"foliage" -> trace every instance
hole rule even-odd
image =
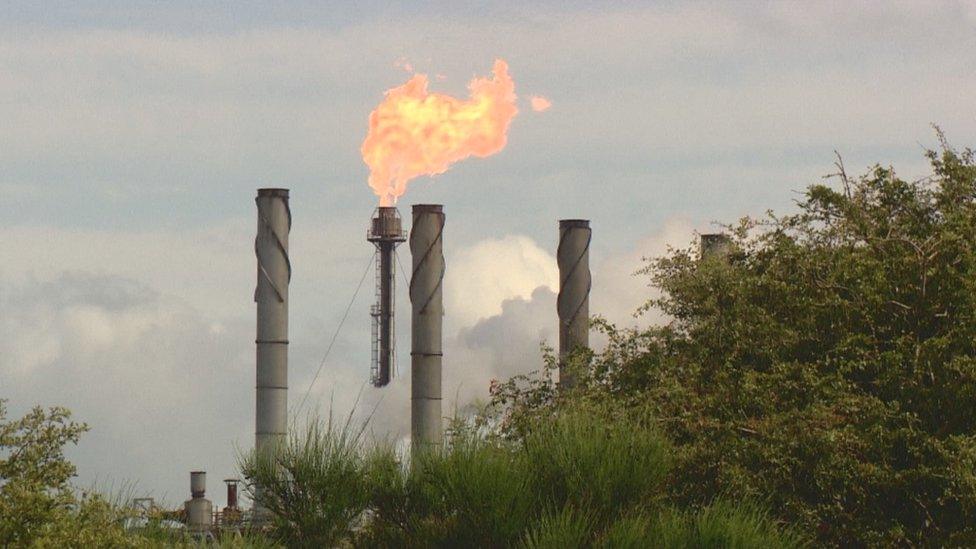
[[[70,412],[61,408],[53,408],[49,412],[37,407],[19,420],[6,420],[5,402],[0,400],[0,544],[25,544],[34,538],[40,529],[56,515],[74,503],[74,498],[68,484],[76,469],[64,458],[63,445],[76,442],[87,427],[70,421]]]
[[[735,507],[719,501],[707,506],[695,513],[668,511],[644,529],[643,544],[630,544],[631,547],[661,546],[677,549],[707,547],[738,548],[761,547],[788,547],[802,544],[801,538],[788,529],[769,529],[770,521],[765,511],[750,505],[741,503]],[[608,540],[607,547],[627,547],[621,540]],[[635,531],[632,525],[628,530]]]
[[[695,246],[672,250],[643,269],[662,294],[642,307],[660,309],[670,320],[647,330],[621,330],[599,321],[610,342],[605,352],[587,359],[576,399],[609,400],[652,413],[675,446],[675,469],[669,480],[672,501],[679,505],[703,505],[716,497],[733,494],[767,502],[778,518],[797,525],[823,543],[837,545],[976,545],[976,239],[976,164],[972,150],[958,152],[943,142],[941,151],[928,153],[934,175],[919,181],[900,180],[892,169],[877,166],[862,178],[850,178],[838,162],[839,189],[820,184],[808,188],[795,214],[758,220],[746,219],[728,229],[732,243],[729,254],[701,258]],[[547,375],[511,380],[495,387],[495,402],[507,408],[505,426],[517,437],[523,420],[563,406]]]
[[[79,497],[69,483],[76,469],[64,456],[64,446],[77,442],[81,434],[87,430],[86,425],[71,421],[69,411],[63,408],[43,409],[37,406],[20,419],[7,420],[5,401],[0,400],[0,545],[52,547],[76,546],[97,547],[126,546],[127,542],[111,505],[97,494],[83,494]]]
[[[70,547],[117,548],[128,547],[139,548],[152,546],[147,540],[129,534],[121,527],[126,513],[97,493],[82,493],[73,504],[50,517],[30,541],[32,547],[55,548]]]
[[[0,546],[50,548],[73,547],[114,548],[137,548],[191,546],[197,545],[177,532],[147,529],[128,531],[123,526],[133,513],[118,502],[92,491],[77,491],[70,482],[76,473],[75,467],[64,456],[64,446],[76,443],[88,427],[84,424],[72,421],[70,411],[57,407],[46,410],[36,407],[20,419],[7,420],[5,402],[0,400]],[[218,547],[273,547],[268,539],[250,535],[237,539],[222,540]]]
[[[245,488],[252,499],[269,512],[278,538],[288,546],[313,547],[335,546],[338,542],[351,536],[356,520],[365,510],[369,502],[370,488],[367,464],[363,450],[363,431],[352,431],[348,418],[343,425],[332,424],[331,415],[328,421],[310,420],[305,431],[292,432],[288,442],[273,452],[252,453],[244,459],[241,466],[243,474],[249,481]]]
[[[593,526],[585,513],[570,504],[560,510],[555,510],[548,508],[544,511],[535,524],[530,527],[523,537],[521,545],[526,549],[550,549],[580,547],[587,546],[590,539]]]
[[[351,545],[375,547],[579,547],[609,543],[611,532],[624,517],[645,516],[641,541],[651,540],[660,519],[683,513],[662,502],[671,449],[648,418],[616,412],[612,408],[583,406],[536,419],[517,440],[500,437],[476,424],[455,423],[449,445],[442,450],[419,453],[406,465],[390,447],[359,445],[357,434],[325,426],[309,433],[322,439],[315,447],[342,447],[349,451],[323,453],[323,458],[308,466],[321,471],[296,474],[295,460],[310,448],[306,441],[294,437],[264,469],[245,466],[245,471],[259,475],[249,481],[277,516],[274,523],[281,538],[287,545]],[[760,517],[752,547],[763,547],[771,539],[785,547],[802,545],[797,538],[782,534],[772,523]],[[308,512],[297,521],[289,508],[275,504],[286,500]],[[341,514],[316,503],[331,498],[346,509]],[[747,524],[755,515],[730,513],[731,518]],[[330,483],[319,483],[317,479],[334,474]]]

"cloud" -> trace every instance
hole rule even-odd
[[[461,406],[470,401],[487,398],[489,385],[492,380],[502,381],[513,376],[537,370],[542,366],[541,344],[555,346],[558,342],[558,321],[556,317],[556,295],[553,290],[545,286],[538,286],[528,298],[516,297],[501,301],[499,314],[482,319],[470,327],[461,329],[455,337],[448,340],[447,348],[451,353],[452,361],[465,367],[444,377],[445,391],[453,391],[446,396]]]
[[[247,323],[215,323],[199,312],[127,278],[71,273],[47,282],[29,282],[12,288],[0,301],[4,314],[0,324],[0,370],[4,371],[3,391],[15,416],[34,404],[68,406],[77,418],[93,428],[69,454],[79,468],[80,484],[134,482],[137,490],[173,504],[185,495],[187,471],[199,468],[210,470],[215,477],[230,476],[236,472],[235,446],[248,447],[253,425],[248,405],[253,399],[253,387],[240,381],[253,377],[253,352],[247,342],[254,340]]]
[[[972,0],[960,0],[960,5],[964,13],[972,23],[976,24],[976,1]]]
[[[146,212],[145,197],[169,200],[178,218],[194,211],[196,221],[227,212],[212,205],[238,191],[271,181],[295,182],[331,213],[354,200],[371,201],[357,147],[366,131],[367,115],[384,90],[403,79],[391,62],[408,55],[452,76],[461,92],[466,78],[496,56],[508,58],[519,90],[559,90],[560,116],[528,117],[514,124],[509,149],[482,171],[464,172],[476,181],[451,183],[467,190],[489,187],[500,169],[517,170],[524,184],[527,163],[506,167],[506,161],[528,157],[553,158],[555,165],[586,167],[585,184],[595,184],[605,172],[674,174],[674,166],[695,163],[726,167],[726,182],[760,185],[735,169],[744,162],[779,164],[779,153],[816,152],[828,170],[832,148],[875,147],[864,163],[918,157],[915,142],[929,135],[928,123],[942,123],[950,135],[972,135],[976,122],[965,91],[976,86],[971,66],[976,45],[971,20],[960,16],[961,3],[932,6],[908,2],[892,4],[830,2],[799,11],[791,4],[761,4],[740,10],[719,4],[628,6],[602,10],[546,7],[505,8],[506,17],[468,18],[453,16],[449,26],[418,15],[393,21],[370,17],[339,27],[309,24],[211,32],[157,32],[143,28],[6,28],[0,40],[0,96],[0,159],[5,165],[3,181],[22,186],[35,185],[65,204],[84,202],[84,208],[48,206],[76,223]],[[483,196],[476,202],[511,219],[504,196]],[[655,187],[680,195],[686,179],[662,176]],[[33,200],[17,200],[16,216],[46,211]],[[151,211],[132,220],[159,225],[169,216]],[[552,204],[569,207],[575,194],[546,195]]]
[[[469,246],[457,249],[449,259],[444,288],[445,309],[450,314],[452,326],[471,326],[475,321],[502,313],[502,302],[514,298],[529,298],[537,287],[541,286],[553,289],[558,287],[558,272],[554,256],[540,247],[534,240],[522,235],[510,235],[499,238],[484,239]]]
[[[50,281],[60,277],[62,273],[75,271],[122,280],[136,281],[155,291],[177,296],[218,316],[240,316],[246,313],[248,305],[247,297],[255,281],[243,274],[253,271],[253,229],[249,224],[231,222],[217,226],[188,230],[123,231],[100,229],[75,229],[52,226],[30,226],[0,227],[0,237],[9,243],[0,250],[0,261],[4,266],[1,272],[6,282]],[[102,295],[107,301],[111,295]]]
[[[655,311],[650,311],[639,318],[634,316],[637,309],[649,299],[657,296],[658,292],[650,287],[650,278],[636,272],[648,264],[646,260],[665,255],[670,247],[684,247],[693,243],[694,232],[717,232],[715,228],[703,223],[694,223],[685,217],[672,217],[660,229],[639,239],[630,249],[616,254],[607,255],[600,253],[591,258],[591,270],[593,278],[590,305],[591,314],[598,314],[621,327],[645,326],[665,320]],[[595,238],[599,238],[599,232],[595,232]]]

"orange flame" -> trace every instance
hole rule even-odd
[[[531,96],[530,99],[531,108],[536,112],[543,112],[549,109],[552,105],[551,101],[545,97],[541,96]]]
[[[414,72],[414,67],[405,57],[401,57],[394,62],[394,67],[404,70],[405,72],[412,73]]]
[[[387,91],[384,101],[370,114],[368,134],[361,147],[362,158],[370,169],[369,184],[379,197],[381,206],[390,206],[405,192],[408,181],[418,176],[443,174],[453,163],[471,156],[486,157],[499,152],[506,145],[508,128],[517,111],[514,84],[508,73],[508,64],[498,58],[493,65],[493,78],[475,77],[469,84],[470,99],[462,100],[444,94],[428,92],[428,80],[425,74],[416,74],[403,85]]]

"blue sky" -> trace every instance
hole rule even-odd
[[[690,241],[694,230],[772,209],[788,211],[800,190],[832,171],[836,149],[854,174],[875,163],[891,165],[908,178],[927,174],[923,150],[936,144],[933,122],[958,146],[974,145],[976,125],[976,1],[937,2],[776,2],[484,3],[55,2],[6,2],[0,14],[0,395],[18,412],[35,403],[68,405],[94,428],[75,451],[82,483],[136,480],[148,492],[178,501],[185,494],[185,472],[200,467],[223,477],[233,472],[236,445],[247,447],[253,428],[253,191],[262,186],[289,187],[294,211],[291,378],[296,395],[305,391],[371,253],[363,232],[375,203],[358,150],[369,113],[385,91],[408,78],[395,61],[406,58],[419,71],[447,76],[436,89],[462,95],[469,78],[488,72],[496,56],[508,60],[521,102],[506,149],[492,158],[467,160],[437,178],[414,181],[400,204],[439,202],[447,209],[447,384],[465,402],[483,395],[487,380],[536,367],[540,339],[552,340],[556,219],[590,217],[594,226],[594,310],[621,322],[651,291],[630,276],[644,257]],[[368,289],[362,293],[312,394],[319,404],[348,410],[368,375]],[[402,435],[406,387],[402,380],[384,392],[365,390],[360,401],[380,404],[376,429],[381,434]],[[552,110],[533,114],[525,101],[535,93],[552,98]],[[105,447],[122,450],[108,462]],[[399,335],[409,333],[402,315]]]

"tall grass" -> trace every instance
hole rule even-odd
[[[653,506],[658,504],[663,494],[663,485],[668,468],[670,449],[665,440],[649,422],[642,422],[632,417],[614,416],[607,410],[591,407],[584,407],[558,415],[548,420],[539,421],[529,429],[521,444],[530,468],[527,472],[533,484],[534,491],[546,502],[558,506],[571,503],[590,512],[597,524],[602,525],[619,515],[620,509],[636,505]]]
[[[748,503],[740,503],[734,506],[727,502],[717,502],[697,512],[669,510],[655,520],[648,523],[647,535],[645,539],[654,541],[662,546],[681,549],[691,549],[703,547],[717,547],[733,549],[763,547],[798,547],[804,545],[804,541],[799,535],[788,529],[776,529],[771,526],[772,522],[763,510]]]
[[[558,511],[547,508],[538,519],[529,527],[520,541],[519,546],[525,549],[547,549],[585,547],[592,536],[593,524],[586,513],[569,505]]]
[[[351,417],[341,424],[333,423],[331,416],[325,421],[314,417],[309,420],[304,431],[298,430],[292,432],[287,442],[274,452],[250,453],[241,462],[242,473],[250,481],[244,486],[252,500],[270,514],[277,537],[288,546],[332,546],[351,537],[357,522],[369,505],[372,485],[368,453],[364,445],[364,427],[357,430],[351,427]]]
[[[507,440],[470,428],[456,428],[444,449],[419,454],[408,464],[388,445],[365,444],[361,430],[350,430],[350,424],[314,423],[273,457],[250,456],[242,467],[259,502],[272,512],[279,540],[290,546],[447,547],[790,547],[802,544],[750,507],[738,508],[720,504],[697,513],[669,508],[664,491],[671,449],[650,422],[600,409],[577,408],[537,421],[519,440]]]

